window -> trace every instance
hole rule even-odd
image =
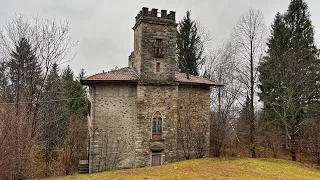
[[[157,62],[156,65],[156,72],[160,72],[160,62]]]
[[[154,115],[152,119],[152,139],[162,138],[162,118],[160,112],[157,111]]]
[[[157,38],[155,41],[154,48],[154,56],[160,58],[164,57],[164,51],[162,39]]]
[[[156,39],[156,44],[157,46],[161,46],[162,42],[162,39]]]
[[[154,166],[161,165],[161,153],[152,153],[152,160],[151,165]]]

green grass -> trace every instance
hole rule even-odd
[[[183,161],[160,166],[142,168],[123,170],[116,170],[87,175],[77,175],[61,177],[56,178],[56,180],[93,180],[110,179],[114,180],[119,179],[128,179],[132,180],[137,179],[147,180],[156,179],[180,179],[187,180],[196,179],[208,179],[212,180],[221,179],[242,179],[246,180],[257,179],[265,179],[269,180],[282,179],[300,180],[309,179],[311,180],[320,179],[320,170],[318,170],[314,167],[308,166],[303,164],[284,160],[266,159],[251,159],[247,158],[239,159],[220,159],[206,158],[208,159],[203,159]]]

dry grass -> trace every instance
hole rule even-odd
[[[253,179],[266,179],[270,180],[279,179],[295,179],[299,180],[308,179],[320,179],[320,171],[313,167],[298,163],[284,160],[266,159],[251,159],[247,158],[239,159],[215,159],[210,158],[206,159],[192,160],[178,162],[161,166],[134,169],[110,171],[87,175],[78,175],[62,177],[57,178],[56,180],[68,180],[72,179],[81,180],[121,179],[128,179],[132,180],[137,179],[149,180],[154,179],[211,179],[244,179],[248,180]]]

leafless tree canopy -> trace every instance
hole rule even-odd
[[[237,62],[238,65],[237,70],[240,73],[239,76],[240,81],[249,89],[251,88],[251,76],[250,74],[252,70],[254,73],[254,81],[256,81],[256,73],[257,73],[256,69],[257,65],[263,54],[266,46],[266,28],[261,11],[253,9],[251,9],[247,12],[241,16],[231,36],[232,40],[234,43],[238,61]],[[252,62],[252,67],[250,66]]]
[[[239,58],[239,64],[238,68],[239,76],[240,81],[246,86],[247,90],[247,95],[250,95],[250,117],[249,115],[250,123],[250,148],[252,155],[252,157],[256,157],[256,133],[254,109],[254,104],[256,77],[256,67],[257,63],[262,56],[263,49],[265,45],[265,27],[262,14],[260,11],[251,9],[243,15],[240,19],[234,30],[234,32],[232,36],[236,46],[237,54]]]
[[[72,39],[70,32],[70,24],[68,21],[60,22],[49,20],[43,20],[36,17],[29,19],[26,16],[18,14],[9,22],[4,26],[0,33],[0,56],[1,68],[0,105],[1,112],[4,114],[12,114],[9,116],[2,116],[0,123],[3,127],[0,131],[1,136],[7,133],[6,140],[8,140],[7,147],[1,146],[0,152],[9,152],[4,149],[9,147],[14,154],[7,153],[3,155],[1,160],[3,164],[9,163],[8,170],[0,178],[7,177],[6,179],[16,178],[17,179],[31,178],[35,175],[29,173],[33,171],[28,169],[34,155],[39,152],[33,151],[37,148],[41,148],[41,129],[49,123],[53,124],[56,120],[55,117],[48,117],[42,118],[40,115],[44,110],[54,112],[56,106],[48,105],[52,100],[57,101],[61,99],[52,97],[43,101],[44,86],[48,80],[48,76],[54,64],[60,64],[69,61],[73,56],[72,48],[78,43]],[[27,45],[30,55],[26,55],[17,51],[20,48],[24,49]],[[32,64],[32,66],[25,68],[26,63]],[[51,137],[57,135],[56,133],[50,133]],[[25,47],[21,47],[21,42],[24,42]],[[50,92],[57,91],[54,87]],[[24,80],[29,77],[28,81]]]
[[[224,86],[220,88],[213,89],[211,106],[214,111],[211,116],[210,133],[211,131],[211,146],[214,156],[220,156],[222,148],[226,146],[226,141],[230,142],[236,139],[237,135],[232,127],[233,122],[234,123],[241,105],[241,98],[243,90],[243,86],[240,82],[238,78],[237,66],[236,57],[236,53],[234,45],[229,41],[216,48],[211,54],[210,60],[206,63],[205,75],[209,78],[216,81],[221,82]]]
[[[245,104],[244,103],[248,96],[250,100],[250,118],[248,131],[250,132],[250,144],[249,146],[253,157],[255,157],[255,133],[256,125],[254,111],[254,99],[256,95],[257,70],[256,69],[258,63],[263,54],[265,46],[266,30],[262,14],[259,10],[251,9],[241,16],[233,31],[229,40],[222,46],[216,49],[211,55],[210,60],[206,65],[205,76],[222,83],[225,87],[214,90],[212,106],[214,110],[213,118],[211,126],[211,132],[220,132],[211,136],[212,143],[215,147],[215,155],[219,157],[221,145],[224,144],[225,138],[232,134],[234,140],[239,141],[235,129],[232,124],[239,115],[238,113]]]

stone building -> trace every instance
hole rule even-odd
[[[162,10],[159,18],[157,9],[148,10],[145,6],[135,18],[134,33],[134,50],[129,57],[128,67],[107,72],[99,73],[81,80],[82,84],[89,86],[89,130],[90,134],[89,157],[90,173],[109,169],[132,168],[163,164],[185,159],[187,155],[191,157],[201,156],[205,157],[209,155],[209,123],[210,101],[210,86],[220,86],[220,84],[203,78],[183,73],[176,72],[176,40],[177,24],[175,18],[175,12]]]

